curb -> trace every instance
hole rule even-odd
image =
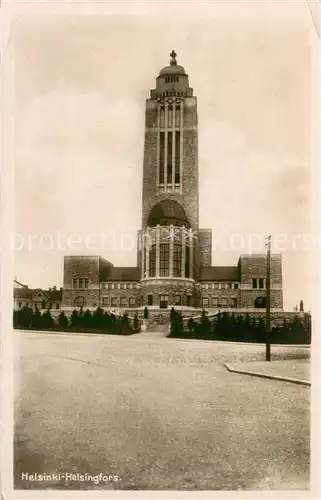
[[[224,365],[227,369],[229,372],[243,374],[251,376],[255,376],[260,378],[271,379],[288,382],[300,385],[308,386],[310,387],[311,386],[311,382],[304,380],[288,377],[286,377],[275,375],[264,374],[260,372],[256,372],[245,370],[240,369],[236,369],[231,365],[229,363],[225,363]]]

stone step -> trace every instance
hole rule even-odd
[[[169,333],[169,323],[165,323],[167,324],[150,324],[147,326],[147,330],[150,332],[158,332]]]

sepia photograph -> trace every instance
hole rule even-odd
[[[13,156],[12,302],[13,382],[13,487],[16,492],[67,491],[102,491],[107,499],[113,490],[154,492],[287,491],[311,491],[311,350],[315,309],[315,258],[320,245],[315,230],[315,191],[316,168],[313,147],[316,84],[314,52],[320,41],[318,1],[214,2],[206,5],[161,2],[134,10],[86,11],[81,7],[52,13],[26,9],[11,20],[10,35],[14,47],[12,109],[14,125]]]

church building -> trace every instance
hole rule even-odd
[[[174,307],[191,312],[201,308],[213,310],[265,308],[267,255],[241,255],[234,266],[212,266],[212,230],[199,228],[199,192],[197,99],[189,83],[189,78],[184,68],[177,64],[176,53],[172,51],[169,65],[162,68],[156,79],[156,87],[151,90],[145,106],[145,134],[142,189],[142,225],[138,232],[137,267],[116,267],[101,256],[67,256],[64,260],[64,269],[62,309],[86,308],[94,309],[99,306],[105,309],[136,310],[147,307],[156,311]],[[282,272],[281,255],[272,254],[271,259],[271,310],[283,311]]]

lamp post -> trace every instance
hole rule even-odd
[[[270,361],[271,359],[270,331],[271,323],[271,235],[269,235],[266,240],[267,254],[266,278],[266,361]]]

